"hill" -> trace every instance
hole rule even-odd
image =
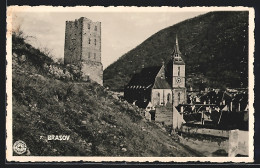
[[[12,45],[13,49],[12,60],[13,58],[12,83],[13,87],[12,94],[12,102],[13,142],[20,140],[25,141],[29,150],[23,155],[36,156],[199,156],[199,154],[173,140],[166,131],[162,131],[162,128],[155,124],[147,121],[142,117],[141,110],[134,106],[114,98],[112,94],[103,87],[92,81],[84,82],[69,78],[65,78],[57,73],[57,75],[51,75],[52,71],[48,70],[48,68],[59,70],[66,67],[61,65],[57,65],[47,56],[39,50],[24,42],[23,38],[13,35]],[[67,140],[63,141],[55,140],[48,140],[47,135],[67,135],[71,137]]]
[[[186,83],[186,87],[189,85],[195,85],[195,82],[190,81],[195,78],[199,78],[198,81],[202,80],[207,81],[207,86],[222,88],[223,87],[247,87],[248,83],[248,20],[248,12],[211,12],[179,23],[164,29],[156,33],[135,48],[125,54],[104,70],[104,86],[108,87],[114,90],[122,90],[124,86],[128,83],[134,73],[140,72],[143,62],[145,67],[157,65],[161,65],[162,60],[169,61],[175,42],[176,33],[178,36],[180,50],[183,54],[183,58],[186,64],[186,75],[188,83]],[[197,85],[192,87],[199,87],[200,81]],[[195,74],[200,76],[193,75]]]

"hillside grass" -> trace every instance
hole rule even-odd
[[[16,66],[13,66],[12,77],[12,103],[13,109],[12,113],[13,129],[13,142],[20,140],[26,142],[29,151],[23,155],[38,156],[162,156],[195,156],[185,148],[177,143],[169,136],[167,132],[163,132],[161,128],[155,124],[147,121],[142,117],[140,109],[134,106],[116,99],[103,87],[94,82],[66,81],[60,80],[50,77],[43,71],[42,66],[46,60],[51,61],[47,56],[40,52],[36,54],[36,49],[21,41],[14,36],[13,53],[19,57],[26,55],[27,60],[22,62],[18,61]],[[70,135],[69,141],[48,141],[47,135]]]

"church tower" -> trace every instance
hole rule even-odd
[[[174,106],[178,106],[180,104],[186,103],[186,96],[185,77],[185,64],[181,56],[182,56],[181,51],[180,53],[179,47],[177,35],[176,36],[176,43],[173,50],[172,54],[173,68],[172,79],[173,97],[173,104]]]

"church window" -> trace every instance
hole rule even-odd
[[[170,102],[171,98],[171,94],[169,93],[168,92],[167,98],[167,102]]]
[[[153,104],[156,105],[160,105],[160,93],[159,92],[155,92],[153,98],[153,102],[154,100]]]
[[[160,93],[158,91],[157,96],[157,103],[155,104],[159,105],[160,103]]]
[[[178,96],[178,101],[180,104],[180,97],[181,93],[179,91]]]
[[[89,37],[89,45],[91,43],[91,39]]]
[[[94,30],[97,31],[97,27],[96,25]]]
[[[90,24],[88,22],[88,29],[90,29]]]
[[[180,67],[178,67],[178,76],[180,76]]]

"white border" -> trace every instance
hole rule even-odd
[[[7,31],[6,36],[7,40],[7,44],[6,48],[7,52],[7,63],[6,72],[7,78],[6,82],[7,102],[6,129],[7,127],[6,150],[6,156],[7,161],[26,162],[54,162],[52,161],[61,162],[77,161],[100,162],[104,161],[109,162],[117,161],[152,162],[156,161],[165,162],[177,162],[198,161],[205,162],[209,161],[214,162],[253,162],[254,152],[253,136],[254,134],[254,109],[253,105],[254,101],[254,76],[253,72],[254,52],[255,43],[254,36],[254,31],[255,27],[254,22],[255,14],[253,8],[245,7],[186,7],[182,8],[176,7],[125,7],[122,6],[118,7],[85,7],[81,6],[73,7],[63,7],[41,6],[34,7],[26,6],[11,6],[7,8]],[[248,76],[249,80],[249,141],[249,157],[79,157],[57,156],[12,156],[12,110],[12,39],[11,35],[12,27],[12,15],[14,11],[29,12],[84,12],[131,12],[174,12],[209,11],[249,11],[249,62],[248,60],[249,74]]]

